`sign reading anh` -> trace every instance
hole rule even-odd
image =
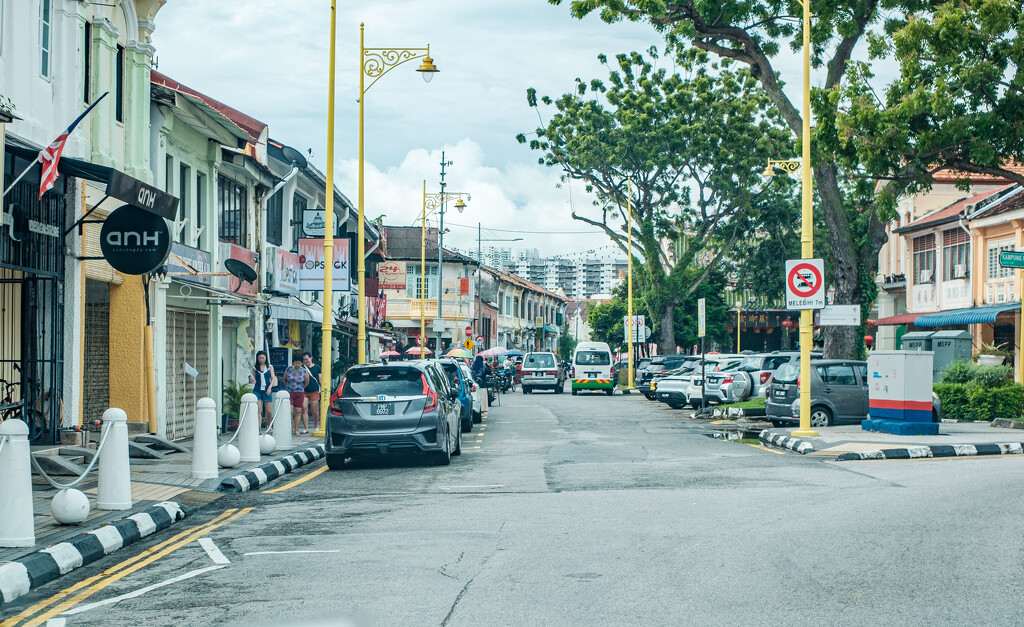
[[[787,303],[787,309],[793,310],[814,309],[821,309],[825,307],[824,276],[824,265],[822,259],[787,260],[785,275]]]
[[[158,215],[132,205],[123,205],[111,213],[104,221],[100,235],[100,245],[104,259],[117,271],[131,275],[145,275],[164,265],[171,251],[170,231],[166,220]]]

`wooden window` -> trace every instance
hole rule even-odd
[[[51,73],[52,39],[52,13],[51,0],[40,0],[40,75],[49,80]]]
[[[279,190],[272,195],[268,201],[267,214],[267,241],[271,244],[278,246],[282,245],[283,229],[283,190]]]
[[[914,275],[915,283],[930,283],[934,281],[935,258],[935,234],[929,234],[920,237],[914,238],[913,243]]]
[[[125,48],[118,44],[116,54],[115,93],[113,94],[115,99],[115,118],[117,122],[124,123],[125,67]]]
[[[219,240],[246,247],[247,243],[247,219],[246,204],[247,196],[245,187],[222,175],[218,179],[218,200],[220,216],[220,227]]]
[[[293,199],[292,222],[292,252],[298,252],[298,239],[303,236],[302,226],[303,224],[303,212],[308,208],[308,202],[305,196],[295,192]]]
[[[90,22],[86,22],[84,26],[84,39],[82,51],[83,75],[83,101],[88,104],[91,103],[91,97],[92,93],[91,88],[92,60],[92,26]]]
[[[947,281],[958,279],[965,279],[969,276],[970,250],[970,235],[960,227],[943,231],[943,279]]]
[[[418,263],[407,263],[407,281],[406,296],[411,299],[419,299],[421,296],[421,288],[423,281],[423,277]],[[436,299],[438,294],[437,285],[437,264],[426,264],[426,298],[429,300]]]

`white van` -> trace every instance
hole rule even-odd
[[[579,390],[604,390],[606,394],[612,395],[615,387],[613,361],[613,354],[608,344],[601,342],[579,342],[576,348],[573,358],[574,377],[571,386],[572,395],[577,395]]]

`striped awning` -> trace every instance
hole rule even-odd
[[[1000,313],[1020,309],[1021,303],[1016,302],[961,309],[919,316],[914,324],[918,326],[931,327],[987,323],[994,323]]]
[[[914,324],[917,319],[924,314],[910,313],[904,313],[896,315],[880,318],[875,320],[876,326],[892,326],[910,324]]]

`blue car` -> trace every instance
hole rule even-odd
[[[473,424],[473,383],[471,379],[467,378],[459,368],[455,360],[450,359],[437,360],[448,376],[449,382],[453,389],[458,391],[458,401],[461,407],[461,426],[462,432],[470,432]]]

